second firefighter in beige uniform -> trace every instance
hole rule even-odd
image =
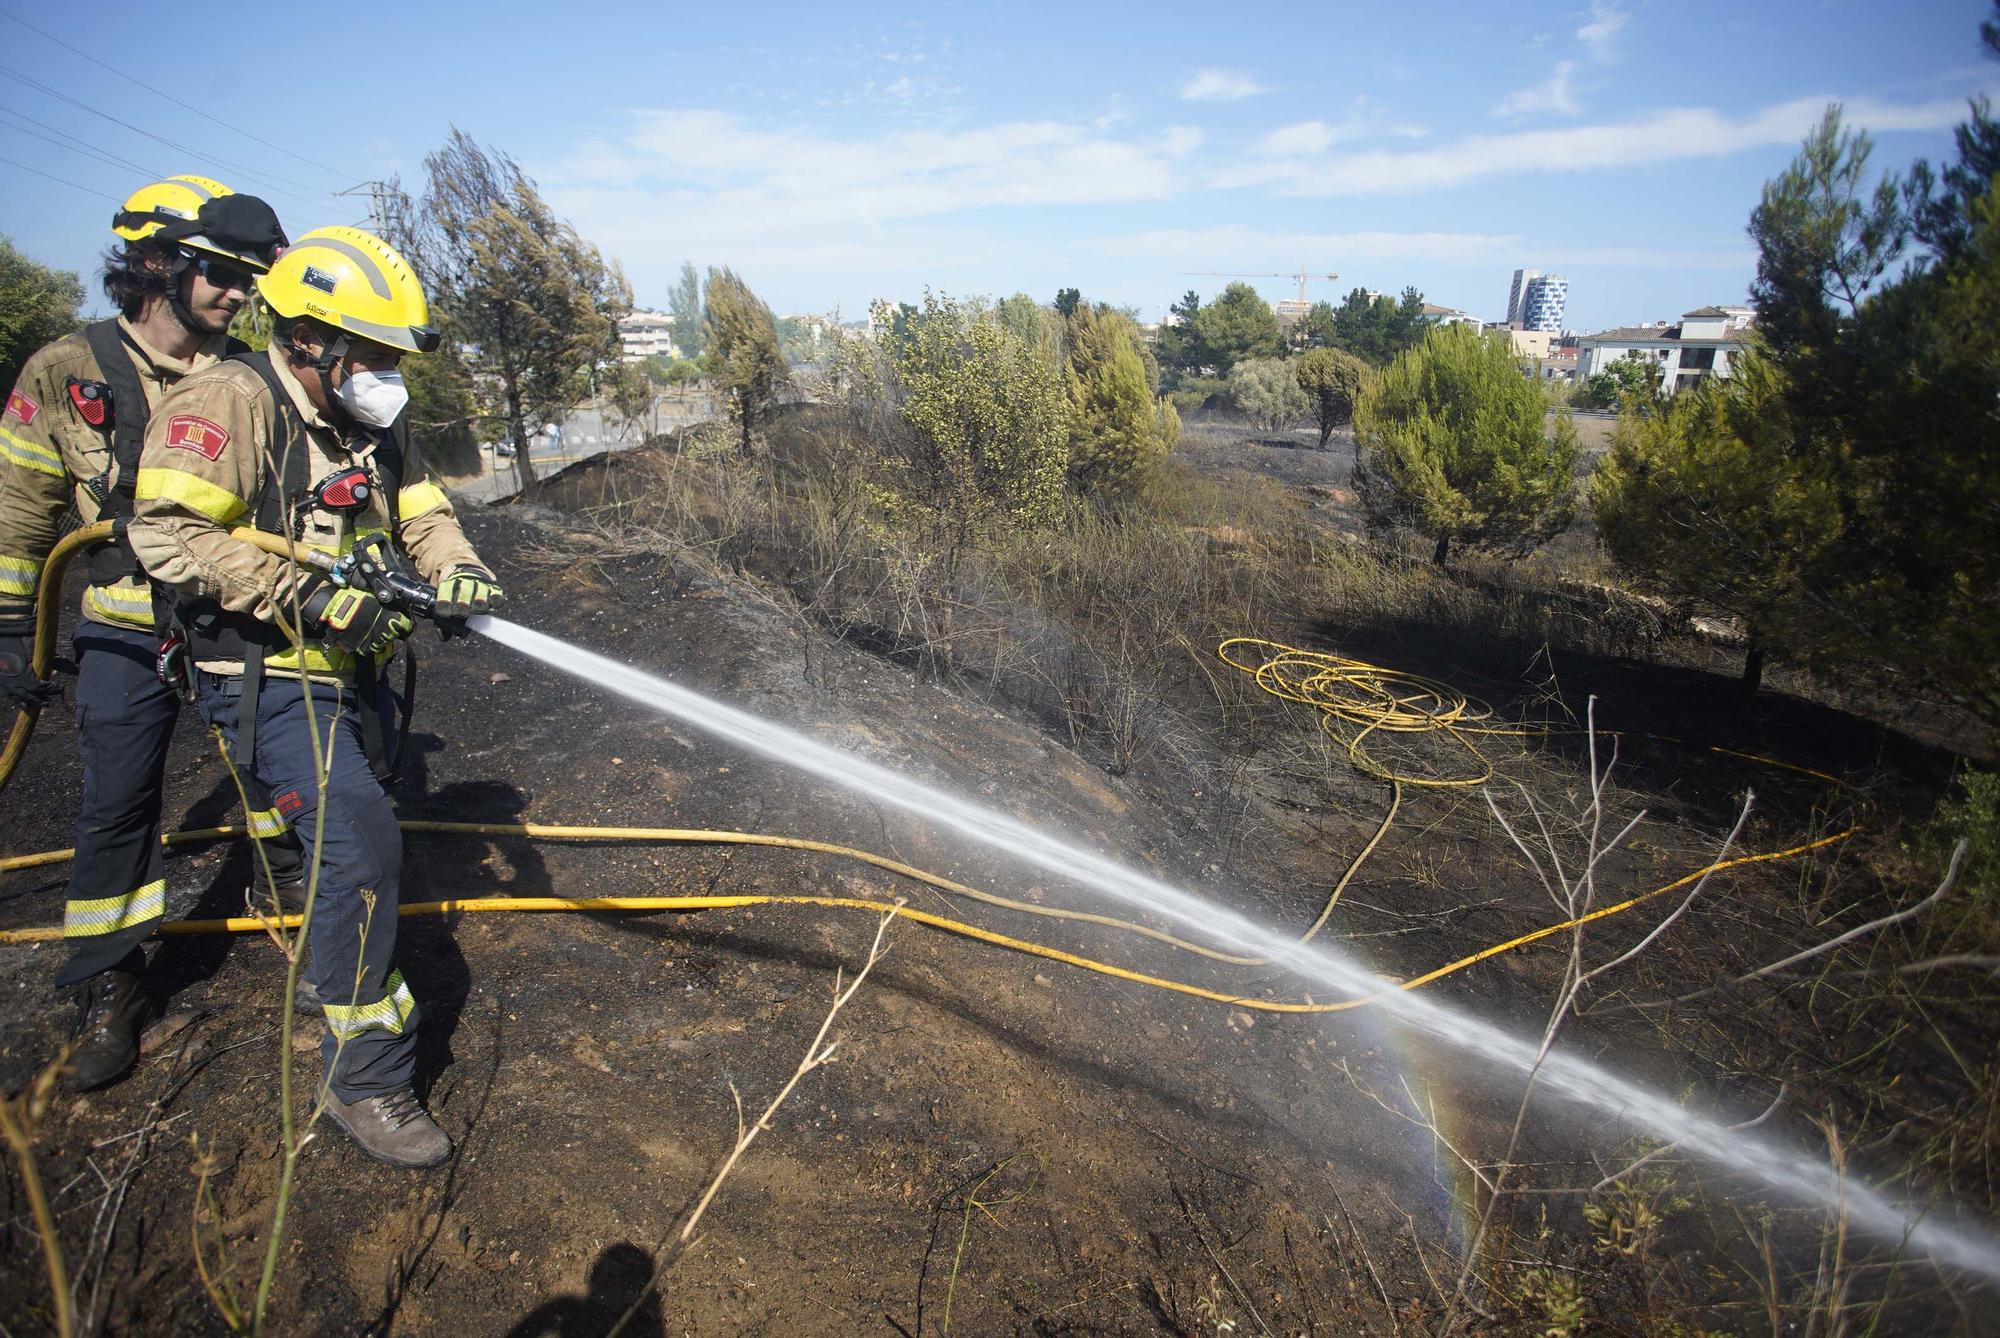
[[[237,524],[281,531],[306,547],[339,556],[385,531],[437,592],[435,614],[443,621],[483,612],[502,597],[416,447],[399,448],[389,427],[408,398],[396,366],[403,355],[436,347],[423,290],[403,259],[378,239],[352,228],[327,228],[300,238],[257,283],[275,323],[268,353],[235,358],[185,380],[163,401],[149,428],[136,483],[132,549],[154,578],[174,591],[197,666],[196,687],[202,714],[271,793],[276,809],[312,840],[317,879],[309,933],[309,974],[326,1014],[327,1115],[373,1157],[416,1168],[447,1157],[451,1141],[419,1105],[412,1086],[420,1003],[394,961],[402,847],[396,816],[372,769],[360,721],[385,705],[377,666],[412,624],[368,593],[265,552],[228,534]],[[365,497],[350,485],[357,466],[373,474]]]
[[[137,482],[137,523],[131,534],[135,554],[153,576],[186,598],[207,600],[265,623],[291,623],[298,583],[316,579],[307,570],[226,535],[227,526],[251,524],[269,470],[284,450],[290,431],[258,371],[233,360],[187,382],[152,426]],[[459,568],[485,569],[460,529],[450,503],[413,445],[400,463],[402,481],[397,496],[397,541],[425,581],[435,584]],[[314,482],[350,465],[370,465],[379,435],[332,422],[313,405],[286,359],[272,358],[273,370],[287,397],[286,412],[305,429],[298,441],[309,453],[305,477]],[[391,530],[384,489],[375,489],[364,512],[354,516],[313,509],[293,535],[306,547],[337,555],[349,553],[357,539]],[[350,678],[358,666],[349,652],[309,640],[305,648],[274,651],[265,658],[266,674],[296,678],[302,663],[308,674]],[[199,668],[224,675],[241,673],[242,660],[198,659]]]

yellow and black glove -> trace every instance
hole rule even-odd
[[[436,617],[443,619],[461,619],[490,612],[505,599],[504,592],[491,575],[474,568],[459,568],[450,573],[439,583],[434,611]]]
[[[322,583],[308,595],[302,607],[307,627],[327,641],[359,656],[374,658],[412,630],[414,624],[408,616],[385,607],[371,595],[361,590]]]

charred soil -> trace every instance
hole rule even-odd
[[[275,1325],[285,1331],[598,1333],[635,1305],[634,1332],[1288,1332],[1419,1331],[1445,1314],[1477,1196],[1459,1152],[1484,1165],[1499,1154],[1520,1087],[1356,1013],[1294,1018],[1214,1005],[897,923],[887,956],[837,1023],[838,1058],[808,1075],[721,1191],[688,1250],[668,1244],[738,1130],[783,1084],[875,929],[865,913],[764,907],[689,913],[408,917],[398,949],[422,1010],[422,1090],[459,1149],[446,1168],[416,1175],[374,1165],[327,1127],[305,1151],[279,1279]],[[1620,751],[1618,813],[1650,818],[1602,872],[1624,895],[1657,886],[1710,860],[1749,784],[1761,796],[1742,845],[1774,850],[1868,817],[1870,834],[1805,860],[1735,871],[1581,1020],[1567,1042],[1729,1118],[1748,1118],[1804,1074],[1823,1076],[1776,1120],[1788,1139],[1823,1148],[1814,1112],[1879,1138],[1853,1164],[1919,1191],[1970,1184],[1926,1159],[1936,1123],[1892,1121],[1828,1068],[1867,1069],[1889,1046],[1923,1110],[1965,1102],[1992,1062],[1994,1029],[1975,1009],[1953,1009],[1929,1033],[1854,1008],[1837,1022],[1789,975],[1672,1008],[1618,1009],[1709,988],[1891,904],[1926,867],[1897,849],[1893,825],[1937,786],[1946,760],[1884,729],[1790,698],[1747,712],[1722,704],[1714,676],[1414,627],[1354,629],[1301,611],[1292,626],[1243,628],[1421,670],[1517,718],[1572,722],[1596,695],[1601,725],[1636,731]],[[721,569],[682,550],[606,546],[577,526],[608,471],[639,468],[637,451],[557,480],[545,509],[500,508],[467,521],[511,592],[509,616],[985,802],[1268,920],[1302,929],[1381,816],[1387,789],[1340,766],[1309,713],[1265,698],[1240,711],[1241,738],[1198,732],[1114,766],[1028,705],[802,613],[777,557]],[[283,962],[262,936],[167,938],[154,946],[152,984],[168,1023],[128,1080],[49,1110],[37,1147],[80,1296],[119,1329],[219,1330],[189,1247],[191,1223],[230,1277],[253,1278],[277,1182],[275,1083]],[[1081,893],[662,719],[476,637],[441,645],[420,633],[423,674],[412,752],[394,797],[404,818],[765,831],[853,845],[1023,900],[1077,906]],[[891,900],[1211,988],[1297,998],[1281,976],[1225,969],[1116,932],[973,907],[852,862],[782,850],[409,835],[404,898],[821,893]],[[1394,977],[1417,973],[1560,918],[1473,790],[1416,799],[1348,891],[1327,932]],[[1694,1200],[1646,1240],[1644,1259],[1599,1259],[1587,1194],[1549,1194],[1509,1229],[1548,1258],[1602,1266],[1592,1314],[1620,1322],[1672,1303],[1731,1327],[1760,1323],[1732,1263],[1759,1258],[1717,1225],[1753,1188],[1683,1168],[1675,1191]],[[16,1092],[59,1047],[72,1015],[49,988],[60,945],[1,947],[0,1082]],[[69,724],[55,711],[0,805],[5,855],[66,845],[80,780]],[[1429,987],[1486,1017],[1539,1029],[1560,974],[1565,939],[1469,967]],[[1639,1131],[1541,1106],[1521,1160],[1547,1188],[1577,1188],[1637,1155]],[[170,855],[169,915],[235,914],[251,869],[244,849],[222,843]],[[169,828],[231,820],[231,784],[190,712],[170,762]],[[48,1312],[33,1227],[9,1169],[0,1314],[10,1332],[38,1331]],[[1583,743],[1554,734],[1493,744],[1500,771],[1559,812],[1583,783]],[[0,929],[59,920],[61,867],[0,881]],[[1817,1221],[1780,1216],[1771,1266],[1788,1282],[1812,1278]],[[1671,898],[1593,930],[1592,951],[1613,957],[1666,914]],[[1517,1287],[1487,1302],[1498,1326],[1540,1321],[1549,1299]],[[1980,1317],[1978,1292],[1949,1305],[1927,1292],[1909,1327]],[[1717,751],[1710,743],[1851,778],[1842,787]],[[194,1137],[213,1168],[214,1211],[197,1212]],[[1286,487],[1336,487],[1285,467]]]

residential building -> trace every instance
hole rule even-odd
[[[1562,330],[1568,287],[1567,279],[1559,275],[1539,275],[1529,280],[1524,291],[1519,323],[1526,330],[1560,334]]]
[[[1744,309],[1706,306],[1684,314],[1678,323],[1645,325],[1609,330],[1580,338],[1578,375],[1584,379],[1604,371],[1610,363],[1629,356],[1648,361],[1659,367],[1665,388],[1675,392],[1691,387],[1707,376],[1728,377],[1733,359],[1746,347],[1745,331],[1750,322]]]
[[[671,337],[673,322],[669,315],[640,309],[621,319],[618,324],[623,362],[637,362],[656,355],[674,359],[680,355]]]
[[[1487,322],[1464,311],[1427,302],[1423,304],[1422,319],[1428,323],[1443,326],[1466,324],[1471,326],[1475,334],[1483,333]]]
[[[1526,268],[1514,271],[1510,287],[1510,295],[1504,324],[1515,326],[1524,324],[1524,304],[1530,283],[1540,276],[1540,271]]]
[[[1288,330],[1309,315],[1313,303],[1295,298],[1285,298],[1271,304],[1273,312],[1282,330]]]
[[[1507,333],[1511,351],[1518,358],[1526,360],[1541,360],[1549,357],[1552,339],[1550,332],[1509,328]]]

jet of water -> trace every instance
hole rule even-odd
[[[1345,954],[1321,943],[1301,944],[1267,926],[1014,819],[628,665],[499,618],[475,617],[467,625],[501,644],[756,753],[908,812],[1033,866],[1138,908],[1168,917],[1239,952],[1269,957],[1311,984],[1372,999],[1401,1023],[1492,1065],[1525,1073],[1535,1070],[1537,1045],[1435,1000],[1434,995],[1397,988]],[[1538,1089],[1638,1126],[1690,1152],[1756,1179],[1796,1203],[1846,1214],[1851,1228],[2000,1284],[2000,1243],[1983,1224],[1952,1225],[1925,1211],[1909,1208],[1813,1159],[1758,1135],[1724,1126],[1587,1060],[1554,1050],[1541,1061]]]

